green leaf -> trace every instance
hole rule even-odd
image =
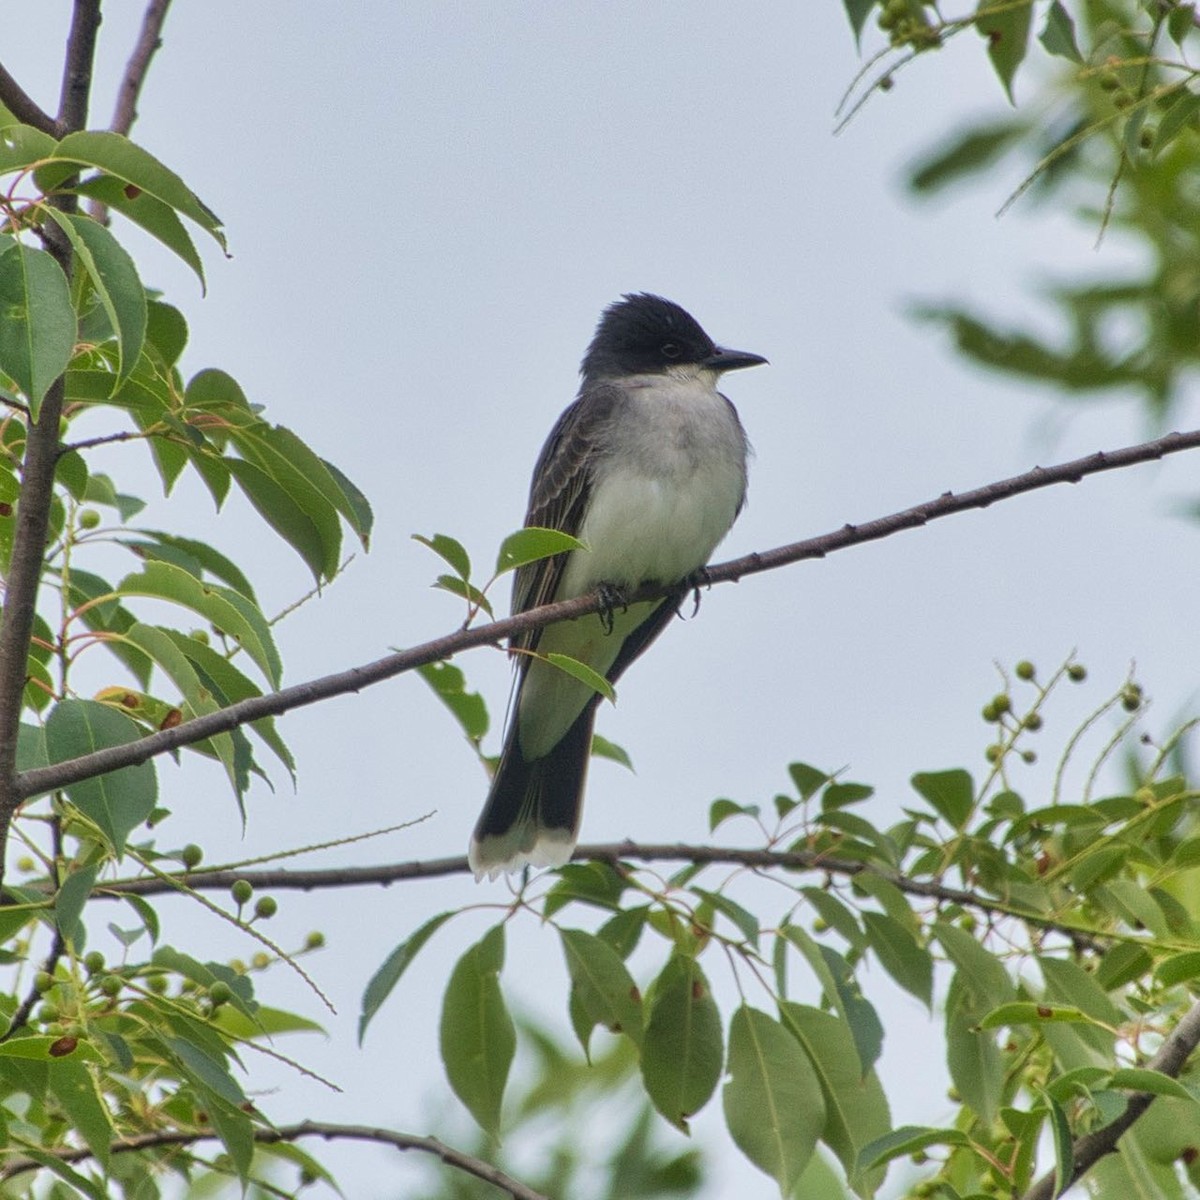
[[[1055,1154],[1055,1178],[1054,1195],[1058,1195],[1066,1188],[1074,1173],[1073,1141],[1068,1121],[1061,1105],[1052,1096],[1042,1093],[1050,1118],[1049,1122]]]
[[[73,190],[80,195],[92,198],[124,216],[143,229],[182,260],[197,275],[203,292],[206,284],[202,261],[186,228],[171,207],[151,194],[130,189],[118,179],[102,175],[92,177],[79,183]]]
[[[989,1010],[1013,999],[1015,990],[1012,981],[1003,965],[980,945],[969,933],[944,921],[934,923],[932,933],[938,938],[950,959],[957,967],[963,984],[971,993],[977,1003]]]
[[[394,949],[375,972],[363,993],[358,1028],[358,1041],[362,1043],[368,1025],[392,991],[405,971],[428,940],[455,912],[443,912],[428,920],[407,939]]]
[[[10,376],[28,400],[35,419],[45,395],[52,383],[64,373],[73,353],[76,335],[76,321],[66,277],[56,261],[46,252],[28,248],[19,242],[15,242],[0,254],[0,370]]]
[[[261,1005],[255,1008],[253,1017],[249,1017],[230,1005],[223,1005],[212,1018],[214,1024],[231,1037],[247,1041],[260,1038],[270,1038],[276,1035],[300,1032],[325,1033],[324,1028],[318,1023],[300,1015],[276,1008]]]
[[[900,986],[920,1000],[932,1011],[933,961],[928,951],[920,945],[904,926],[885,915],[867,911],[861,914],[869,942],[883,968]]]
[[[117,336],[119,365],[113,390],[127,377],[140,357],[147,327],[147,306],[145,292],[132,258],[106,228],[92,218],[79,214],[61,213],[51,205],[45,209],[65,233],[80,263],[91,279],[112,328]]]
[[[953,828],[961,830],[969,819],[974,803],[974,784],[969,773],[961,768],[933,773],[917,773],[911,777],[911,785],[931,806],[937,814],[943,817]]]
[[[111,1193],[84,1175],[76,1171],[55,1155],[29,1146],[22,1146],[22,1154],[36,1162],[44,1169],[61,1179],[81,1194],[93,1200],[111,1200]],[[60,1200],[60,1193],[52,1200]]]
[[[722,1097],[726,1122],[735,1143],[753,1163],[777,1181],[782,1195],[788,1195],[811,1157],[825,1122],[824,1095],[810,1060],[793,1037],[775,1018],[743,1004],[734,1014],[730,1025],[728,1059],[729,1080],[723,1088]]]
[[[709,810],[709,823],[710,833],[715,831],[720,825],[733,816],[748,815],[748,809],[744,806],[726,798],[720,798],[713,801]]]
[[[991,1029],[1028,1024],[1035,1025],[1052,1022],[1069,1023],[1091,1023],[1092,1019],[1080,1010],[1070,1006],[1041,1004],[1033,1002],[1018,1001],[1001,1005],[987,1014],[980,1022],[980,1028]]]
[[[103,1061],[101,1054],[87,1041],[81,1038],[67,1057],[50,1053],[52,1047],[56,1047],[60,1040],[58,1035],[18,1036],[0,1044],[0,1057],[8,1057],[32,1060],[49,1064],[54,1062],[73,1061],[98,1063]]]
[[[741,933],[746,942],[757,949],[760,930],[760,925],[757,917],[746,909],[722,893],[710,891],[693,886],[692,892],[708,902],[716,912],[719,912],[731,921]]]
[[[1188,36],[1196,28],[1196,9],[1194,3],[1175,3],[1167,15],[1167,27],[1169,36],[1180,47]]]
[[[148,596],[171,601],[205,618],[228,636],[237,641],[275,687],[279,686],[281,674],[280,660],[265,618],[249,600],[230,589],[213,584],[203,584],[186,571],[165,562],[150,562],[139,573],[128,575],[116,588],[122,596]]]
[[[64,939],[78,952],[83,948],[85,930],[80,918],[84,907],[90,895],[99,871],[99,863],[74,869],[60,887],[55,897],[55,922]]]
[[[449,662],[436,662],[418,667],[418,673],[432,689],[458,722],[467,738],[475,744],[479,743],[489,730],[489,719],[486,704],[479,692],[467,691],[465,677],[461,669]]]
[[[1039,36],[1039,41],[1048,53],[1082,64],[1085,60],[1076,43],[1074,22],[1060,0],[1054,0],[1047,13],[1044,27]]]
[[[1016,3],[1012,0],[981,0],[976,12],[976,27],[988,44],[988,55],[1010,101],[1014,103],[1012,85],[1016,72],[1026,55],[1032,18],[1033,0],[1023,3]]]
[[[627,751],[620,745],[593,732],[591,746],[591,756],[603,758],[617,763],[632,772],[634,770],[631,758]]]
[[[1172,1097],[1184,1100],[1194,1104],[1197,1100],[1179,1080],[1158,1071],[1138,1068],[1122,1068],[1112,1072],[1108,1086],[1137,1092]]]
[[[526,527],[509,535],[502,543],[497,556],[495,571],[497,576],[537,561],[552,557],[557,554],[587,548],[585,544],[571,535],[556,529],[536,527]]]
[[[110,1162],[110,1147],[116,1136],[112,1119],[107,1105],[102,1101],[93,1075],[83,1063],[72,1058],[67,1060],[54,1060],[49,1071],[49,1088],[75,1129],[79,1132],[99,1163],[107,1170]]]
[[[69,800],[102,831],[119,857],[123,855],[127,836],[151,814],[158,796],[154,764],[146,762],[67,785],[64,789]],[[133,722],[109,706],[95,701],[68,699],[55,704],[46,722],[46,742],[51,764],[70,760],[109,746],[117,746],[140,740],[140,732]]]
[[[554,652],[536,655],[585,685],[593,691],[613,703],[616,703],[616,693],[611,683],[587,664],[565,654]]]
[[[856,45],[861,37],[862,30],[877,0],[842,0],[856,39]]]
[[[1186,951],[1171,956],[1159,963],[1154,970],[1155,979],[1162,985],[1171,986],[1200,975],[1200,951]]]
[[[854,949],[859,950],[867,946],[867,939],[854,914],[840,899],[822,888],[806,886],[800,889],[801,894],[812,904],[818,915],[832,929],[843,937]]]
[[[1185,88],[1180,88],[1175,94],[1157,126],[1154,137],[1154,150],[1157,155],[1169,146],[1174,139],[1191,125],[1193,119],[1200,110],[1200,96]],[[1176,9],[1171,12],[1172,17],[1182,10]]]
[[[248,578],[232,560],[205,542],[158,530],[142,529],[137,531],[141,536],[152,539],[157,545],[157,553],[167,561],[175,561],[175,565],[183,565],[181,561],[166,558],[166,551],[174,551],[192,560],[200,569],[231,587],[253,603],[258,604],[254,590]],[[153,543],[133,541],[121,542],[142,557],[156,557]]]
[[[963,980],[961,969],[952,978],[946,1001],[946,1056],[951,1078],[967,1106],[985,1122],[990,1122],[997,1114],[1004,1097],[1003,1090],[1005,1073],[1009,1065],[996,1044],[994,1033],[980,1030],[979,1023],[991,1006],[979,1000]]]
[[[211,1054],[195,1042],[179,1037],[166,1037],[164,1042],[184,1066],[189,1076],[201,1082],[211,1091],[229,1104],[239,1106],[245,1102],[246,1097],[241,1087],[231,1073],[225,1059]]]
[[[819,790],[832,780],[833,776],[808,764],[800,762],[795,762],[788,765],[788,770],[794,785],[802,799],[809,799]]]
[[[0,175],[27,168],[52,155],[57,144],[53,137],[29,125],[5,122],[0,130]]]
[[[469,582],[455,575],[441,574],[437,578],[432,586],[464,600],[470,605],[478,608],[484,612],[490,617],[494,615],[492,604],[484,592]]]
[[[504,956],[504,926],[498,924],[462,956],[454,968],[445,993],[440,1026],[440,1051],[451,1088],[483,1129],[493,1136],[498,1136],[502,1098],[515,1049],[515,1030],[498,984]]]
[[[970,1141],[966,1134],[956,1129],[939,1129],[930,1127],[902,1126],[882,1137],[876,1139],[863,1148],[859,1162],[860,1170],[867,1170],[880,1166],[901,1157],[906,1157],[934,1145],[968,1146]]]
[[[688,1132],[688,1119],[709,1101],[720,1078],[723,1054],[720,1015],[704,973],[693,958],[675,953],[654,983],[650,1013],[645,1030],[641,1059],[642,1079],[651,1101],[664,1117],[683,1132]]]
[[[187,186],[176,174],[143,149],[117,133],[88,131],[69,134],[59,142],[53,157],[57,163],[66,164],[67,169],[37,174],[41,186],[55,185],[75,172],[75,163],[93,167],[135,189],[149,194],[190,219],[215,238],[224,250],[225,242],[220,229],[221,221]]]
[[[583,1010],[595,1024],[601,1024],[611,1032],[626,1034],[637,1046],[642,1042],[643,1018],[641,998],[637,986],[617,951],[606,940],[581,930],[561,929],[560,936],[569,974]]]
[[[857,1174],[861,1150],[892,1128],[887,1100],[875,1071],[862,1073],[857,1052],[847,1025],[834,1015],[809,1006],[786,1002],[779,1007],[784,1026],[798,1039],[815,1070],[822,1090],[826,1117],[820,1137],[837,1155],[852,1185],[863,1195],[870,1196],[882,1180],[882,1171],[877,1170],[862,1177]]]
[[[464,580],[469,580],[471,572],[471,564],[467,551],[456,539],[443,534],[435,534],[429,537],[418,534],[411,534],[412,539],[424,545],[442,558],[455,572],[458,577]]]

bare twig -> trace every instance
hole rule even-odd
[[[137,102],[153,57],[162,44],[161,32],[171,0],[149,0],[144,16],[138,40],[127,64],[118,92],[118,96],[110,130],[127,136],[137,118]]]
[[[1076,926],[1048,917],[1009,901],[927,880],[918,880],[856,860],[837,858],[822,852],[738,848],[698,844],[655,844],[628,842],[578,845],[573,854],[573,861],[600,861],[615,865],[623,861],[666,862],[679,861],[702,865],[732,865],[758,870],[816,871],[849,877],[865,874],[879,876],[907,894],[970,908],[999,917],[1009,917],[1047,931],[1060,932],[1078,943],[1097,949],[1104,932]],[[452,857],[368,866],[305,870],[279,868],[259,870],[219,869],[159,877],[141,877],[98,884],[93,896],[115,898],[129,894],[146,895],[177,893],[181,882],[194,891],[227,890],[239,878],[249,881],[257,891],[284,890],[308,891],[355,886],[388,886],[396,882],[469,873],[466,856]]]
[[[259,719],[353,692],[471,648],[496,644],[516,634],[599,611],[603,599],[593,594],[536,608],[520,614],[459,631],[363,665],[240,702],[128,744],[106,748],[70,761],[28,771],[18,779],[18,796],[25,798],[141,762]],[[885,537],[948,516],[1059,483],[1077,482],[1089,475],[1154,460],[1200,446],[1199,429],[1108,452],[1101,452],[1046,468],[1039,468],[956,495],[948,491],[936,499],[860,525],[848,524],[834,532],[709,567],[704,573],[705,583],[726,582]],[[627,598],[633,602],[681,593],[680,587],[645,586]]]
[[[162,29],[171,0],[148,0],[139,36],[127,64],[119,88],[110,130],[124,136],[128,135],[138,116],[137,105],[152,59],[162,44]],[[93,199],[88,206],[89,215],[101,223],[108,223],[108,206],[101,201]]]
[[[27,658],[42,570],[59,443],[58,429],[64,400],[64,381],[61,376],[45,393],[36,423],[29,423],[22,472],[21,496],[0,624],[0,878],[2,882],[9,825],[21,799],[15,776],[17,736],[27,665]],[[99,0],[75,0],[72,24],[68,37],[57,124],[59,136],[85,127],[96,39],[100,22]],[[69,279],[73,270],[70,246],[56,229],[46,244]],[[64,194],[53,201],[65,211],[71,211],[75,198]]]
[[[1130,1098],[1123,1113],[1109,1124],[1073,1141],[1071,1175],[1056,1189],[1056,1172],[1048,1173],[1026,1192],[1023,1200],[1053,1200],[1062,1195],[1103,1157],[1116,1151],[1119,1139],[1145,1112],[1156,1099],[1155,1094],[1135,1093]],[[1146,1068],[1177,1079],[1200,1040],[1200,1002],[1197,1002],[1184,1016],[1164,1041],[1156,1054],[1145,1064]]]
[[[44,111],[24,90],[4,66],[0,64],[0,100],[13,114],[19,121],[32,126],[52,136],[57,136],[58,130],[54,118]]]
[[[446,1145],[436,1138],[413,1135],[368,1126],[307,1121],[295,1125],[256,1129],[253,1134],[255,1141],[262,1144],[273,1144],[314,1137],[332,1140],[368,1141],[392,1146],[401,1151],[413,1150],[433,1155],[449,1166],[495,1186],[516,1200],[549,1200],[545,1196],[481,1159]],[[196,1132],[166,1131],[147,1134],[115,1142],[110,1146],[110,1153],[115,1154],[157,1147],[188,1146],[220,1136],[211,1130]],[[41,1169],[42,1164],[32,1159],[18,1159],[0,1168],[0,1181]],[[71,1148],[57,1151],[42,1151],[64,1163],[77,1163],[95,1157],[88,1148]]]

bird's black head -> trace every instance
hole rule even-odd
[[[678,305],[652,293],[627,294],[604,311],[581,367],[585,379],[666,372],[672,368],[688,364],[705,365],[719,372],[765,362],[761,356],[726,350],[716,345],[694,318]]]

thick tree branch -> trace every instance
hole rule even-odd
[[[126,745],[110,747],[76,759],[28,771],[18,778],[18,794],[22,799],[147,760],[257,720],[361,689],[480,645],[495,645],[515,634],[599,611],[603,601],[594,594],[541,607],[447,635],[367,664],[258,697],[254,697]],[[1055,484],[1078,481],[1089,475],[1156,459],[1200,446],[1200,429],[1108,452],[1102,452],[1046,468],[1040,468],[957,495],[947,492],[936,499],[861,525],[846,525],[837,531],[709,567],[703,577],[710,583],[726,582],[877,539],[944,517]],[[647,586],[628,598],[632,601],[682,593],[677,587]]]
[[[28,424],[17,521],[0,622],[0,879],[2,883],[9,825],[22,797],[15,776],[17,738],[27,667],[27,658],[42,570],[59,443],[59,426],[64,398],[64,382],[61,377],[47,390],[36,422]],[[99,0],[75,0],[73,19],[68,38],[57,124],[59,136],[85,127],[96,39],[100,22]],[[70,245],[56,232],[46,242],[68,279],[73,271]],[[64,195],[54,201],[67,211],[73,207],[75,198]]]
[[[1044,1175],[1025,1195],[1024,1200],[1053,1200],[1062,1195],[1103,1157],[1116,1151],[1119,1139],[1145,1112],[1157,1097],[1153,1094],[1137,1093],[1131,1096],[1123,1113],[1107,1126],[1076,1139],[1072,1151],[1072,1170],[1069,1178],[1056,1191],[1054,1171]],[[1144,1066],[1176,1079],[1200,1042],[1200,1001],[1184,1015],[1158,1051]]]
[[[485,1161],[446,1145],[436,1138],[413,1135],[367,1126],[306,1121],[295,1125],[254,1130],[254,1140],[265,1145],[316,1137],[329,1141],[336,1140],[367,1141],[392,1146],[401,1151],[413,1150],[433,1155],[448,1165],[501,1189],[516,1200],[549,1200],[544,1196]],[[201,1141],[217,1139],[214,1131],[195,1132],[163,1131],[114,1142],[109,1150],[114,1154],[160,1147],[189,1146]],[[18,1159],[0,1168],[0,1181],[41,1169],[41,1164],[31,1159]],[[64,1163],[77,1163],[95,1157],[88,1148],[74,1148],[57,1152],[45,1151]]]
[[[623,862],[685,862],[701,865],[740,866],[755,870],[815,871],[848,877],[869,873],[881,877],[906,894],[970,908],[995,917],[1009,917],[1044,930],[1062,933],[1077,943],[1095,947],[1104,933],[1066,924],[1008,901],[928,880],[920,880],[860,862],[811,851],[782,851],[689,844],[651,844],[626,841],[617,843],[579,845],[573,853],[573,861],[600,861],[615,866]],[[238,879],[248,880],[256,890],[316,890],[357,886],[388,886],[397,882],[469,873],[470,869],[465,855],[368,866],[305,870],[285,869],[222,869],[120,880],[98,884],[93,896],[115,898],[128,894],[147,895],[185,894],[178,885],[194,890],[225,891]]]
[[[32,126],[52,136],[57,136],[58,131],[55,119],[43,110],[24,90],[4,66],[0,64],[0,100],[13,114],[19,121]]]

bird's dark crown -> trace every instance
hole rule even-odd
[[[647,293],[626,295],[604,311],[581,367],[584,378],[663,372],[674,366],[704,362],[716,351],[716,345],[693,317],[680,306],[659,296]]]

